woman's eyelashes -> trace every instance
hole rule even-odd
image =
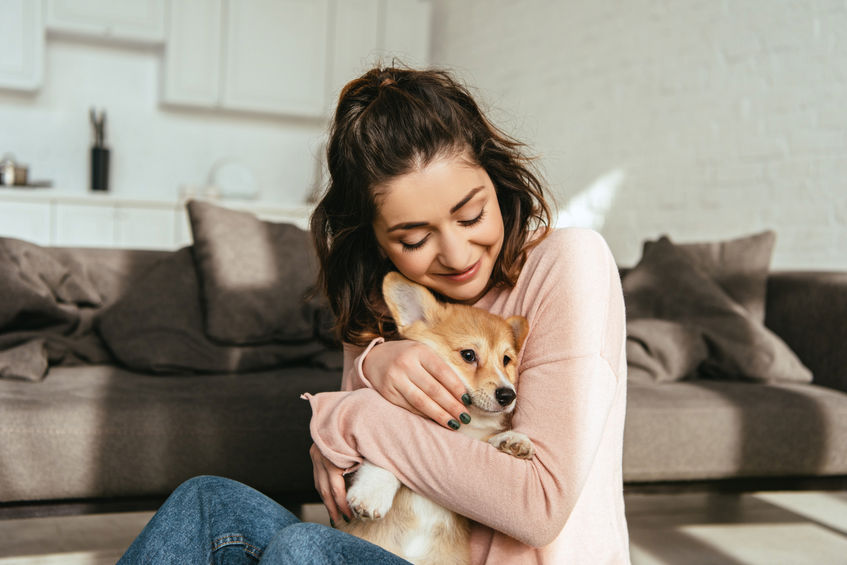
[[[471,219],[467,220],[459,220],[459,224],[465,227],[469,227],[478,223],[484,218],[485,212],[485,208],[483,207],[480,212],[477,216]]]
[[[402,246],[403,251],[413,251],[422,247],[429,238],[429,233],[423,238],[415,243],[408,243],[401,240],[400,242]],[[468,220],[459,220],[458,224],[464,227],[470,227],[477,224],[482,221],[485,215],[485,209],[484,207],[477,216]]]
[[[403,241],[400,241],[403,251],[412,251],[421,248],[426,241],[430,237],[428,235],[416,243],[410,244]]]

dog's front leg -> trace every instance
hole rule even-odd
[[[364,461],[353,477],[352,482],[347,494],[347,501],[355,517],[362,519],[370,519],[375,520],[385,517],[392,505],[395,495],[402,484],[391,472],[365,461]]]
[[[532,459],[534,456],[534,447],[529,437],[522,433],[510,430],[497,434],[489,439],[488,442],[500,450],[517,458],[526,459]]]

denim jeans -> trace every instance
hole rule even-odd
[[[324,525],[302,522],[284,508],[266,496],[243,484],[219,477],[202,476],[188,480],[178,487],[159,509],[119,561],[118,565],[178,564],[183,565],[234,565],[238,564],[287,565],[340,565],[345,564],[408,565],[407,561],[368,542]]]

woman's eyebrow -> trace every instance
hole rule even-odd
[[[484,189],[484,186],[479,186],[474,188],[460,201],[450,209],[450,214],[454,214],[472,199],[475,194]]]
[[[484,186],[480,186],[472,189],[456,204],[449,210],[451,215],[458,211],[466,204],[480,191],[484,189]],[[427,222],[406,222],[397,224],[387,229],[387,233],[399,230],[409,230],[427,226]]]

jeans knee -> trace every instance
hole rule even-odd
[[[239,483],[226,478],[208,475],[194,476],[180,484],[172,493],[171,498],[177,500],[207,500],[210,496],[217,498],[223,493],[233,489]]]
[[[313,523],[301,522],[286,527],[277,534],[265,550],[265,555],[271,563],[283,563],[294,562],[302,564],[326,563],[324,552],[328,550],[329,533],[333,531],[326,526]]]

